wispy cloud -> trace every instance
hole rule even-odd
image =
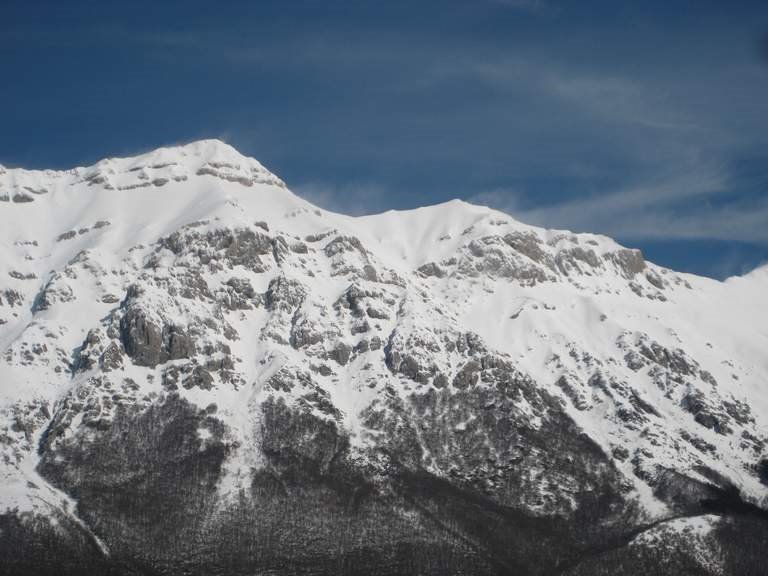
[[[476,203],[488,205],[506,212],[524,222],[550,228],[558,228],[601,233],[624,240],[654,240],[699,239],[735,241],[768,244],[768,198],[725,202],[721,196],[730,190],[730,181],[724,173],[702,169],[701,171],[684,177],[629,188],[614,192],[531,208],[525,206],[525,195],[510,190],[495,190],[474,195],[469,200]]]
[[[553,92],[563,99],[579,106],[593,115],[624,124],[639,124],[647,127],[661,129],[690,130],[702,129],[694,122],[686,118],[684,111],[678,108],[671,102],[668,94],[658,88],[652,89],[639,82],[616,76],[596,76],[561,73],[549,75],[548,82]]]
[[[452,32],[421,26],[430,10],[386,8],[381,18],[349,21],[340,11],[333,19],[300,21],[290,11],[274,10],[275,21],[257,35],[244,17],[215,21],[180,20],[169,26],[157,21],[142,30],[122,22],[89,28],[64,41],[137,52],[142,70],[154,65],[182,71],[177,80],[159,88],[186,94],[207,121],[200,133],[218,134],[277,169],[297,193],[328,209],[351,214],[378,212],[392,207],[443,201],[454,195],[501,208],[526,221],[551,227],[601,232],[622,238],[713,238],[765,241],[768,218],[753,183],[738,182],[739,161],[759,163],[750,157],[765,149],[765,92],[768,88],[768,41],[754,34],[761,60],[736,63],[726,49],[744,34],[741,29],[723,36],[720,22],[690,38],[669,35],[663,27],[636,28],[642,15],[637,13],[625,32],[580,21],[574,8],[554,0],[488,0],[474,5],[446,6],[440,17]],[[217,76],[216,91],[198,86],[200,77]],[[767,176],[750,166],[757,185],[765,185]],[[390,27],[392,17],[407,13],[414,17]],[[159,109],[170,119],[179,107],[172,105]],[[714,40],[703,47],[694,41],[701,36]],[[532,16],[563,14],[573,18],[537,18]]]

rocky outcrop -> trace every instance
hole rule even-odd
[[[274,311],[290,312],[299,307],[302,303],[306,295],[306,290],[302,284],[296,280],[289,279],[281,275],[270,282],[269,287],[265,295],[264,300],[267,309]]]
[[[240,278],[232,277],[226,283],[217,299],[223,306],[229,310],[248,310],[261,305],[262,301],[261,295],[257,293],[247,278]]]
[[[123,316],[120,327],[122,342],[127,353],[136,364],[140,366],[154,367],[161,362],[161,357],[164,353],[167,360],[167,351],[163,351],[163,341],[161,328],[146,317],[145,313],[139,309],[133,309]]]
[[[127,310],[120,320],[120,337],[127,354],[136,365],[153,368],[168,361],[189,358],[195,353],[194,343],[182,328],[172,325],[158,326],[142,309],[133,307]]]
[[[211,272],[240,266],[255,272],[264,272],[269,267],[261,258],[272,254],[272,240],[268,235],[256,230],[244,228],[240,229],[226,229],[216,228],[203,231],[197,230],[205,224],[190,225],[160,240],[159,247],[168,250],[174,254],[178,263],[204,264]]]

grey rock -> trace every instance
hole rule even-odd
[[[265,298],[265,304],[268,309],[273,311],[278,310],[288,311],[289,312],[300,306],[306,296],[306,290],[301,283],[295,280],[286,278],[285,276],[281,275],[272,280],[269,285]]]
[[[71,239],[77,236],[77,232],[75,230],[71,230],[71,231],[66,232],[59,235],[56,240],[59,242]]]
[[[12,196],[12,201],[15,203],[29,203],[34,202],[34,198],[26,193],[18,192]]]
[[[111,342],[104,350],[100,358],[100,366],[104,372],[108,372],[122,368],[123,364],[123,353],[119,344],[115,342]]]
[[[620,461],[624,461],[628,459],[630,454],[628,449],[624,447],[618,446],[612,449],[612,454],[614,458]]]
[[[221,293],[217,295],[217,299],[227,310],[248,310],[257,307],[261,304],[261,295],[257,294],[250,281],[246,278],[238,278],[232,277],[226,283]]]
[[[562,375],[555,383],[571,401],[574,406],[577,410],[585,410],[589,405],[581,389],[583,385],[575,380],[575,379],[566,375]]]
[[[287,260],[290,255],[290,249],[285,239],[281,236],[276,236],[272,241],[272,247],[273,257],[276,263],[280,266]]]
[[[547,255],[542,246],[542,241],[537,235],[532,232],[516,232],[505,235],[503,239],[505,243],[518,252],[538,263],[543,263],[546,259]]]
[[[324,252],[329,258],[341,253],[348,252],[357,252],[366,256],[367,253],[359,239],[355,237],[342,235],[335,238],[324,247]]]
[[[329,357],[336,361],[339,365],[346,365],[351,355],[352,350],[350,346],[340,341],[329,353]]]
[[[121,340],[126,351],[136,365],[149,367],[153,368],[163,361],[163,339],[161,327],[149,320],[143,310],[136,308],[131,308],[123,315],[120,321],[120,332]]]
[[[204,390],[212,390],[214,381],[213,377],[207,369],[201,366],[197,366],[192,369],[191,374],[184,379],[182,386],[186,389],[198,388]]]
[[[192,340],[181,328],[174,326],[164,327],[163,336],[164,346],[167,351],[167,358],[170,360],[184,359],[189,358],[195,354],[195,346]]]
[[[24,190],[31,193],[35,195],[44,195],[49,193],[49,191],[43,187],[39,188],[35,188],[28,186],[24,186]]]
[[[729,417],[725,414],[720,413],[713,408],[708,402],[704,394],[697,390],[695,390],[686,394],[681,401],[681,407],[692,414],[697,423],[722,435],[730,434],[732,430],[729,425]]]
[[[646,269],[646,265],[645,260],[641,251],[634,249],[621,249],[611,253],[605,254],[603,258],[613,263],[626,278],[631,279]]]
[[[699,370],[699,376],[702,381],[709,384],[714,387],[717,387],[718,385],[717,381],[711,373],[705,370]]]
[[[201,263],[214,270],[221,266],[231,267],[239,265],[255,272],[262,272],[266,269],[260,257],[272,253],[272,239],[265,234],[246,228],[210,230],[204,233],[199,232],[194,225],[190,225],[160,240],[159,247],[167,249],[178,256],[187,255],[192,255]]]
[[[38,278],[34,273],[24,273],[14,270],[8,272],[9,276],[17,280],[30,280]]]
[[[299,321],[293,323],[291,328],[290,341],[291,346],[297,349],[305,348],[322,342],[323,336],[322,332],[311,322],[305,321]]]
[[[663,280],[656,272],[652,270],[648,270],[645,275],[646,280],[652,285],[657,288],[661,290],[665,289],[665,285]]]
[[[446,387],[450,383],[446,375],[442,373],[437,373],[433,379],[432,384],[436,388],[441,389]]]
[[[309,250],[305,243],[298,241],[294,241],[296,242],[291,243],[290,248],[291,251],[297,254],[308,254]]]
[[[446,276],[445,271],[437,264],[433,262],[429,262],[419,267],[416,271],[425,277],[431,277],[442,278]]]
[[[365,333],[370,331],[371,327],[367,320],[363,320],[362,322],[358,322],[352,325],[351,330],[351,334],[355,335]]]
[[[390,316],[387,313],[372,306],[368,306],[366,309],[367,314],[370,318],[382,320],[389,320]]]
[[[481,369],[481,365],[477,361],[471,360],[464,365],[455,376],[452,383],[455,388],[463,390],[476,385],[479,379],[479,373]]]
[[[7,303],[9,307],[21,306],[24,301],[24,296],[19,292],[15,290],[11,289],[5,289],[3,294]]]

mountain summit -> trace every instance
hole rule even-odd
[[[61,172],[0,168],[0,563],[12,574],[459,574],[535,574],[760,573],[760,558],[743,550],[742,542],[768,542],[768,393],[768,311],[765,269],[723,283],[668,270],[604,236],[534,228],[495,210],[460,202],[354,218],[322,210],[291,193],[277,175],[218,140],[206,140]]]

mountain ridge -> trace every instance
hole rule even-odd
[[[83,176],[108,167],[121,166],[129,171],[147,168],[167,162],[184,164],[191,169],[198,169],[208,162],[224,162],[228,160],[235,163],[252,164],[259,170],[263,170],[281,186],[285,186],[284,182],[265,168],[256,158],[242,154],[236,148],[220,139],[209,138],[191,141],[183,144],[165,146],[130,156],[114,156],[103,158],[90,165],[53,170],[49,169],[28,169],[21,167],[10,168],[0,164],[0,173],[12,176],[56,178],[74,175]],[[584,232],[576,233],[566,229],[552,229],[526,224],[507,213],[485,205],[472,203],[460,198],[456,198],[430,205],[406,209],[389,209],[383,212],[358,216],[345,216],[352,219],[383,219],[389,214],[407,214],[453,207],[472,211],[481,216],[490,216],[494,214],[502,218],[511,219],[521,227],[526,229],[550,232],[554,234],[567,234],[594,237],[621,245],[609,236]],[[21,188],[19,185],[5,183],[6,193],[8,188]],[[0,180],[0,196],[3,196],[3,182]],[[768,264],[756,266],[755,271],[765,268]],[[739,276],[750,275],[751,270]],[[691,276],[703,277],[690,272]],[[331,212],[323,208],[323,212]],[[690,274],[682,272],[678,274]]]
[[[236,163],[253,164],[258,170],[262,170],[284,188],[284,182],[265,168],[256,158],[243,154],[231,145],[220,139],[214,138],[194,140],[184,144],[165,146],[130,156],[114,156],[103,158],[90,165],[53,170],[49,169],[28,169],[21,167],[10,168],[0,164],[0,174],[59,178],[68,175],[82,175],[115,165],[127,166],[129,171],[147,168],[168,161],[174,163],[188,159],[193,161],[186,166],[192,169],[198,169],[208,162],[225,162],[229,160]],[[528,225],[507,213],[485,205],[472,203],[460,198],[455,198],[431,205],[405,209],[389,209],[380,213],[368,214],[360,216],[345,216],[355,219],[382,219],[388,214],[404,214],[428,210],[436,210],[453,206],[474,211],[485,211],[487,216],[494,214],[507,219],[512,219],[523,228],[550,232],[556,234],[566,234],[590,236],[621,245],[609,236],[584,232],[575,233],[566,229],[551,229],[540,226]],[[753,270],[733,277],[747,276],[751,273],[766,268],[768,264],[761,264]],[[678,272],[679,273],[704,278],[694,273]],[[0,197],[2,197],[2,181],[0,181]],[[721,280],[712,279],[722,283],[728,279]],[[331,212],[323,208],[323,212]]]
[[[595,554],[604,540],[635,559],[658,553],[663,563],[690,562],[707,575],[727,570],[730,523],[752,530],[739,515],[714,515],[707,502],[739,501],[756,509],[768,507],[768,413],[765,308],[751,276],[722,282],[667,270],[604,236],[530,227],[498,211],[458,201],[418,209],[351,218],[321,209],[293,194],[277,176],[222,142],[208,140],[61,172],[4,170],[0,175],[0,299],[0,472],[2,521],[12,527],[26,516],[29,542],[51,541],[52,518],[74,527],[57,535],[79,562],[150,567],[162,573],[189,561],[193,573],[221,572],[225,556],[236,565],[231,574],[273,569],[296,573],[321,557],[319,573],[367,573],[449,572],[504,573],[517,565],[524,573],[577,573],[594,561],[608,570],[613,560]],[[632,544],[626,535],[655,527],[675,548],[665,556],[654,537]],[[190,543],[200,541],[205,554],[190,554]],[[321,544],[306,548],[302,534]],[[546,551],[558,546],[562,563]]]

